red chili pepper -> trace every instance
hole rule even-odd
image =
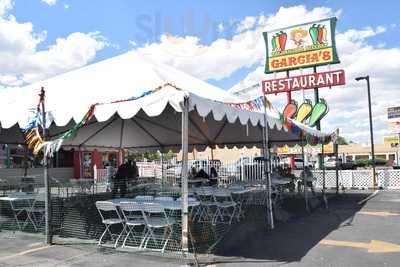
[[[286,50],[285,49],[286,42],[287,38],[287,34],[283,32],[281,32],[279,36],[279,42],[281,50],[282,51]]]
[[[319,24],[318,29],[318,43],[321,44],[323,43],[323,29]]]

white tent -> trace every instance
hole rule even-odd
[[[44,86],[46,93],[46,109],[50,112],[48,122],[52,124],[50,135],[54,137],[59,133],[80,121],[92,104],[137,97],[147,91],[169,83],[174,84],[142,98],[130,101],[97,106],[92,123],[80,130],[79,135],[73,140],[66,142],[65,145],[103,148],[120,147],[142,149],[166,149],[179,150],[181,146],[181,120],[182,104],[185,97],[189,98],[189,145],[195,145],[200,150],[206,147],[215,145],[233,147],[262,145],[262,128],[265,124],[263,113],[240,110],[224,103],[228,102],[233,103],[242,101],[223,90],[162,64],[157,63],[134,52],[131,52],[94,64],[24,87],[0,92],[0,120],[1,128],[6,129],[12,127],[13,134],[0,131],[0,143],[20,143],[24,141],[15,124],[23,127],[28,122],[28,109],[34,109],[37,104],[39,89]],[[268,124],[271,129],[269,141],[274,144],[284,144],[298,141],[298,136],[284,130],[277,114],[269,113],[267,117]],[[174,86],[183,89],[178,91]],[[317,131],[313,135],[320,135]]]
[[[80,129],[75,139],[65,141],[64,145],[91,148],[117,148],[183,150],[182,186],[183,203],[182,234],[183,243],[187,242],[187,163],[187,154],[189,149],[195,146],[200,150],[208,146],[262,146],[264,123],[269,125],[268,139],[271,144],[283,144],[299,142],[298,135],[284,129],[278,115],[270,112],[266,116],[259,112],[252,112],[233,107],[226,102],[238,104],[241,100],[218,88],[165,65],[157,63],[134,52],[130,52],[125,54],[24,87],[0,92],[0,128],[7,129],[0,132],[0,143],[14,143],[23,142],[18,125],[22,127],[28,123],[28,110],[36,108],[38,100],[38,92],[42,86],[46,91],[46,110],[49,111],[50,136],[54,139],[81,120],[93,103],[108,103],[96,106],[93,119],[84,127]],[[161,85],[162,89],[135,100],[113,103],[108,102],[136,97]],[[320,132],[309,132],[318,136]]]

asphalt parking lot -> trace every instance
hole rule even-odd
[[[228,235],[222,246],[218,247],[214,255],[200,256],[200,266],[367,266],[399,266],[400,260],[400,191],[381,191],[374,195],[365,191],[344,193],[338,198],[332,198],[329,202],[329,211],[321,208],[310,214],[293,218],[284,223],[278,223],[276,229],[272,231],[266,231],[265,226],[254,220],[250,227],[243,228],[242,224],[232,229],[232,233]],[[97,249],[95,245],[74,243],[70,245],[57,245],[50,247],[43,247],[40,235],[15,233],[3,231],[0,235],[0,266],[180,266],[186,263],[180,259],[171,259]],[[367,201],[361,201],[369,196]]]

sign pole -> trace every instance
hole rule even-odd
[[[319,92],[318,88],[314,88],[314,101],[316,105],[319,101]],[[318,165],[321,170],[322,168],[322,154],[319,154],[318,157]],[[316,127],[319,132],[321,130],[321,126],[320,121],[319,119],[316,124]],[[314,65],[313,70],[314,74],[318,73],[317,72],[317,67],[315,66]]]
[[[291,101],[291,91],[288,91],[287,94],[287,103],[288,105]],[[290,70],[286,70],[286,77],[289,77],[290,76],[289,71]]]

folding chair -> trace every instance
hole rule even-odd
[[[206,221],[212,221],[215,213],[216,204],[215,200],[213,196],[213,193],[215,189],[211,187],[201,187],[196,190],[196,194],[198,197],[200,201],[200,207],[196,212],[193,219],[195,219],[197,215],[198,216],[198,220],[199,222]]]
[[[138,248],[142,248],[143,242],[144,242],[147,228],[146,227],[146,223],[143,216],[142,207],[140,203],[136,202],[120,202],[120,209],[124,218],[125,223],[124,224],[124,230],[127,234],[123,242],[122,247],[129,247],[131,246],[126,246],[126,242],[131,235],[136,243]],[[143,230],[140,236],[134,229],[141,226],[143,226]],[[136,242],[138,237],[140,238],[140,242]]]
[[[150,195],[139,195],[135,197],[134,200],[135,201],[136,201],[145,202],[143,201],[152,202],[154,199],[154,197]]]
[[[189,217],[194,219],[194,217],[192,217],[193,215],[194,210],[198,211],[195,209],[196,208],[192,206],[191,208],[189,204],[190,211],[189,209]],[[190,205],[190,202],[194,202],[198,200],[194,197],[188,197],[188,201]],[[180,197],[175,200],[180,203],[182,202],[182,197]]]
[[[146,224],[147,231],[145,245],[144,243],[144,248],[147,248],[149,241],[152,240],[155,245],[159,245],[163,248],[160,249],[154,248],[154,250],[158,250],[163,254],[173,232],[173,226],[175,222],[170,218],[167,215],[163,207],[159,203],[155,203],[143,202],[142,207],[143,214]],[[162,236],[156,232],[160,230],[163,229],[163,233]]]
[[[224,216],[227,216],[229,219],[229,224],[231,224],[234,217],[237,209],[237,205],[234,201],[230,192],[230,191],[223,189],[219,189],[214,191],[213,195],[216,205],[216,210],[214,214],[213,221],[214,226],[218,221],[218,219],[221,219],[221,222],[225,222]]]
[[[165,196],[158,196],[160,197],[156,197],[155,196],[154,201],[158,202],[169,201],[174,201],[174,198],[173,197]]]
[[[100,246],[102,245],[102,241],[106,233],[108,233],[113,241],[113,239],[114,234],[110,231],[110,227],[113,225],[123,224],[124,222],[119,213],[117,208],[112,202],[108,201],[97,201],[96,203],[96,207],[99,213],[102,220],[102,222],[105,226],[106,227],[104,231],[99,240],[98,245]],[[123,229],[118,236],[118,237],[115,241],[114,247],[116,247],[121,236],[125,229],[123,227]]]
[[[241,185],[232,185],[231,187],[230,185],[228,190],[230,190],[232,197],[237,205],[236,208],[236,216],[238,221],[240,221],[240,219],[245,217],[243,208],[242,208],[245,203],[246,199],[245,197],[246,193],[233,193],[236,191],[240,191],[245,190],[245,187]]]
[[[31,207],[26,210],[27,214],[27,220],[26,220],[24,228],[29,222],[30,221],[36,231],[38,230],[37,228],[41,226],[44,222],[45,218],[45,194],[37,194],[33,202]]]

